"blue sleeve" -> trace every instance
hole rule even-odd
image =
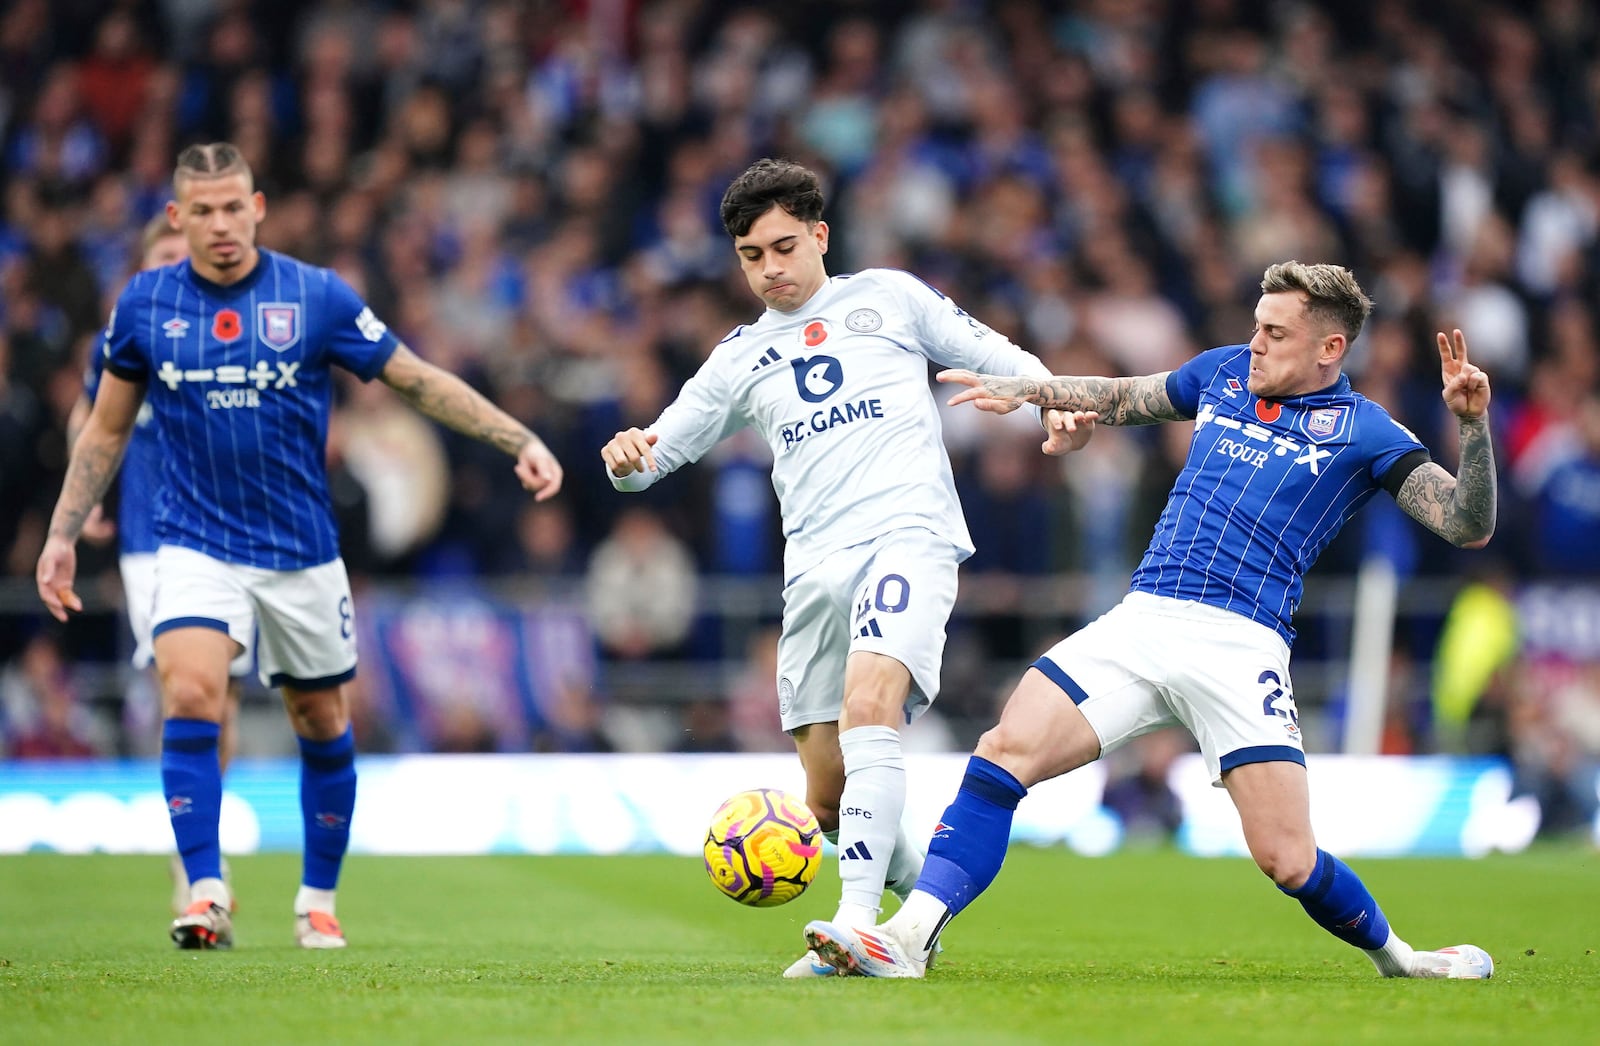
[[[147,296],[141,289],[143,281],[136,277],[123,291],[112,311],[105,332],[99,362],[102,367],[122,379],[135,382],[145,382],[150,368],[147,352],[138,344],[135,334],[145,310],[141,304]],[[100,369],[95,368],[94,385],[97,392]]]
[[[398,339],[344,280],[331,270],[323,270],[325,281],[325,305],[327,324],[324,339],[324,349],[332,360],[353,373],[363,381],[370,381],[379,374],[400,343]]]
[[[1429,459],[1426,448],[1408,428],[1392,418],[1383,407],[1371,401],[1360,403],[1357,418],[1357,439],[1364,457],[1369,463],[1369,474],[1375,486],[1389,486],[1389,471],[1406,456],[1421,452],[1422,456],[1411,462],[1413,468]]]
[[[1199,410],[1201,392],[1217,374],[1224,361],[1229,358],[1236,346],[1229,346],[1209,350],[1194,357],[1168,374],[1166,381],[1166,391],[1174,407],[1186,418],[1194,418]]]

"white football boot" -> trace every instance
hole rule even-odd
[[[807,942],[820,959],[834,968],[839,974],[885,978],[923,978],[927,960],[917,956],[915,950],[897,939],[887,926],[853,928],[819,920],[808,923],[804,932]]]
[[[1489,979],[1494,973],[1494,960],[1483,948],[1468,944],[1464,944],[1434,951],[1415,951],[1408,976],[1414,978]]]
[[[782,976],[787,979],[805,979],[819,977],[835,976],[837,972],[833,966],[823,961],[814,950],[808,950],[805,954],[784,970]]]

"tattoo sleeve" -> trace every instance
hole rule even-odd
[[[531,441],[537,438],[532,431],[489,401],[457,376],[422,361],[403,347],[381,374],[381,379],[424,414],[463,434],[491,445],[514,457]]]
[[[1011,392],[1043,408],[1099,412],[1101,422],[1110,425],[1132,426],[1179,420],[1185,417],[1173,405],[1166,391],[1166,373],[1145,376],[1112,378],[1055,376],[1045,379],[1023,377],[1003,379],[1005,383],[1015,383],[1013,392],[997,381],[997,391]]]
[[[88,515],[102,499],[118,469],[126,446],[126,434],[121,438],[95,430],[86,430],[74,444],[66,477],[49,525],[49,536],[76,542]]]
[[[1406,513],[1456,546],[1478,546],[1486,542],[1495,530],[1497,483],[1492,443],[1487,418],[1460,419],[1460,465],[1454,478],[1436,463],[1428,462],[1414,470],[1401,487],[1395,501]]]

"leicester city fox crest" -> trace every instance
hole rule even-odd
[[[260,303],[258,307],[257,328],[259,338],[267,346],[277,352],[283,352],[297,343],[301,336],[300,303]]]

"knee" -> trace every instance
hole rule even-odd
[[[1018,779],[1026,788],[1042,779],[1036,768],[1036,744],[1031,744],[1024,738],[1019,737],[1003,722],[981,735],[974,754],[1004,769]]]
[[[170,718],[196,719],[220,722],[222,715],[222,694],[209,684],[204,674],[180,666],[162,674],[162,690],[165,715]]]
[[[1297,890],[1306,884],[1316,866],[1316,848],[1294,841],[1285,840],[1269,842],[1253,849],[1252,854],[1259,869],[1280,888],[1289,891]]]
[[[319,691],[315,692],[289,692],[286,696],[286,704],[297,734],[312,740],[324,741],[334,739],[342,735],[349,724],[348,714],[338,691]]]

